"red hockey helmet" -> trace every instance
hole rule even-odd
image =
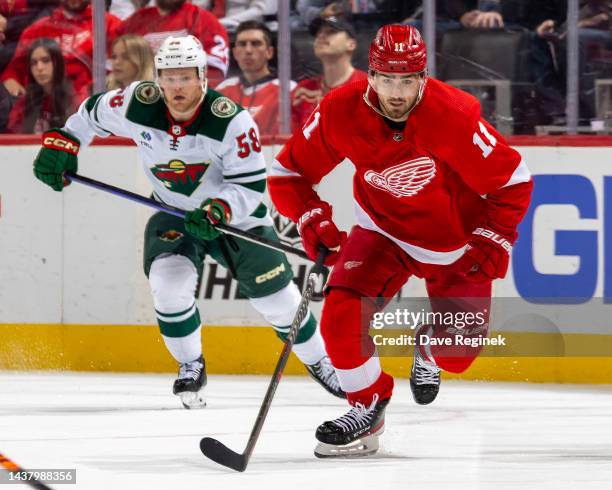
[[[369,69],[380,72],[419,73],[425,71],[427,64],[427,53],[425,44],[419,31],[415,27],[407,25],[392,24],[383,26],[379,29],[375,38],[371,44],[369,52]]]

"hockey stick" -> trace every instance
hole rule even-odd
[[[19,475],[23,475],[24,479],[15,479],[13,483],[23,483],[40,490],[52,490],[50,487],[36,479],[34,477],[33,473],[23,468],[0,452],[0,467],[10,473],[18,473]]]
[[[185,211],[181,209],[159,202],[155,200],[90,178],[67,171],[64,175],[69,181],[73,181],[128,199],[158,210],[181,218],[185,218]],[[246,240],[275,250],[282,251],[293,254],[306,259],[311,260],[303,250],[264,238],[228,225],[220,223],[214,226],[227,234],[236,236]]]
[[[203,454],[210,459],[220,464],[240,472],[245,471],[267,415],[297,335],[300,325],[308,313],[308,306],[312,296],[317,278],[323,268],[323,263],[328,252],[325,248],[319,252],[315,265],[308,276],[307,284],[287,337],[284,347],[277,364],[250,435],[244,453],[237,453],[230,449],[218,440],[208,437],[201,438],[200,447]]]

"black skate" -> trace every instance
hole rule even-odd
[[[438,394],[441,380],[439,368],[422,357],[417,339],[414,351],[413,364],[410,379],[410,385],[414,400],[417,404],[426,405],[432,403],[436,398]],[[425,329],[421,328],[416,331],[415,338],[418,339],[420,335],[425,333]],[[433,328],[428,326],[429,330],[428,335],[433,331]]]
[[[202,408],[206,406],[206,402],[203,393],[203,389],[207,382],[207,378],[205,368],[205,362],[202,356],[194,361],[181,364],[179,369],[178,378],[174,381],[173,388],[173,393],[179,396],[184,407],[188,409],[197,408]]]
[[[326,391],[339,398],[346,399],[346,395],[341,389],[337,375],[329,357],[325,356],[318,362],[312,365],[305,365],[306,368],[311,377],[321,385]]]
[[[355,457],[373,454],[379,449],[378,437],[384,432],[384,415],[389,399],[381,401],[376,394],[368,408],[359,402],[344,415],[332,421],[326,421],[317,428],[316,437],[319,442],[314,452],[315,456],[320,458],[339,457]]]

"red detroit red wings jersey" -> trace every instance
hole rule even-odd
[[[305,124],[311,114],[318,105],[320,99],[330,91],[345,85],[358,81],[367,79],[367,73],[358,69],[354,69],[352,74],[344,84],[328,89],[323,82],[323,76],[316,77],[302,80],[298,83],[293,95],[292,106],[292,116],[296,124],[301,127]]]
[[[129,33],[138,34],[146,38],[155,53],[165,38],[171,36],[183,36],[191,34],[200,40],[207,54],[209,77],[214,85],[223,79],[228,69],[229,59],[228,37],[225,29],[214,15],[207,11],[190,3],[185,3],[177,11],[161,16],[157,7],[148,7],[137,11],[120,25],[118,31],[118,36]]]
[[[224,80],[215,89],[225,95],[241,106],[247,109],[257,124],[261,135],[275,135],[279,134],[279,94],[280,90],[278,78],[273,76],[269,76],[251,85],[246,84],[246,81],[240,77],[234,77]],[[294,90],[296,83],[290,80],[290,89]]]
[[[306,211],[309,200],[318,198],[312,187],[347,157],[355,167],[353,190],[357,223],[365,228],[374,230],[390,238],[415,259],[425,263],[450,264],[462,255],[471,233],[479,226],[486,226],[514,241],[517,227],[528,206],[531,189],[530,175],[518,152],[508,146],[500,134],[480,117],[480,105],[475,98],[442,82],[429,78],[422,100],[410,115],[403,130],[392,129],[365,101],[367,81],[357,82],[331,92],[313,113],[302,130],[295,133],[277,157],[269,182],[270,192],[278,211],[296,221]],[[370,91],[369,99],[374,106],[378,106],[375,93]]]

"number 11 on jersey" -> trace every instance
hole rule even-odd
[[[478,146],[481,150],[483,154],[483,158],[487,158],[493,151],[497,143],[497,139],[492,135],[489,132],[483,123],[480,121],[478,122],[480,131],[488,141],[490,145],[485,142],[481,136],[478,131],[474,132],[473,137],[473,143]]]

